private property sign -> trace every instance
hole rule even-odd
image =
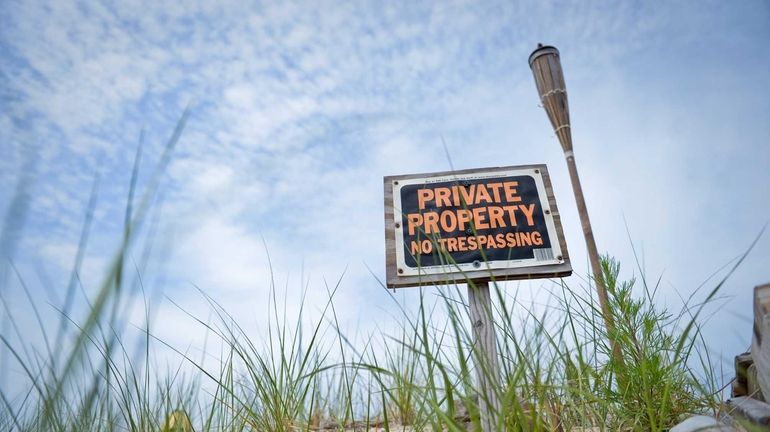
[[[457,282],[555,277],[572,274],[558,211],[545,164],[528,166],[507,167],[385,177],[386,271],[388,288]]]

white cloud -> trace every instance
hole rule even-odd
[[[343,287],[339,299],[354,321],[383,296],[364,264],[383,276],[382,175],[448,170],[442,137],[456,168],[548,162],[576,271],[585,273],[583,241],[562,157],[537,99],[526,59],[537,41],[559,45],[567,75],[577,155],[599,246],[619,256],[630,269],[632,260],[622,219],[627,218],[633,239],[643,242],[652,274],[666,269],[666,280],[681,291],[689,291],[709,270],[741,252],[768,217],[766,166],[770,165],[767,89],[767,50],[755,33],[767,34],[764,4],[646,6],[622,4],[591,8],[583,3],[359,3],[353,4],[276,2],[252,8],[210,2],[170,5],[123,2],[107,6],[59,1],[50,4],[12,3],[0,20],[0,54],[12,80],[0,94],[0,146],[16,162],[24,147],[39,144],[39,172],[31,214],[30,235],[52,242],[40,252],[50,263],[67,262],[78,235],[94,173],[103,179],[91,254],[108,256],[119,237],[130,171],[140,129],[147,130],[140,185],[144,183],[184,106],[192,100],[193,111],[165,183],[164,229],[175,231],[176,247],[169,261],[169,295],[188,299],[187,281],[197,284],[232,308],[237,318],[253,319],[242,298],[263,298],[270,281],[263,236],[280,282],[297,280],[303,262],[318,302],[323,297],[322,276],[334,279],[347,265],[351,288]],[[765,238],[729,288],[744,308],[749,285],[762,282],[769,245]],[[12,177],[0,173],[3,186],[11,184]]]

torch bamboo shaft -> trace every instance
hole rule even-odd
[[[623,366],[623,360],[621,351],[619,346],[615,339],[615,326],[614,319],[609,306],[607,291],[601,267],[599,255],[592,229],[587,208],[582,189],[574,157],[571,151],[565,153],[568,168],[584,235],[594,279],[602,313],[612,350],[613,357],[619,366]]]

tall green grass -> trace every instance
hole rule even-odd
[[[484,419],[475,377],[479,369],[489,374],[500,409],[489,413],[498,431],[565,431],[591,427],[614,431],[665,431],[688,413],[716,412],[721,397],[713,363],[699,326],[704,305],[713,300],[722,283],[718,283],[697,303],[686,302],[674,313],[656,303],[657,285],[620,279],[620,264],[608,256],[601,261],[617,329],[608,335],[590,285],[568,286],[562,279],[542,283],[550,292],[547,305],[521,304],[515,292],[491,283],[500,367],[499,377],[476,355],[464,284],[420,288],[416,307],[408,308],[394,297],[399,328],[353,338],[346,336],[333,299],[344,281],[325,287],[328,296],[318,318],[309,324],[303,318],[308,305],[303,286],[298,315],[290,316],[281,289],[271,283],[267,311],[270,321],[261,339],[242,328],[223,306],[201,289],[199,295],[207,301],[214,320],[191,315],[200,332],[223,347],[213,365],[154,336],[152,313],[142,281],[142,265],[132,265],[136,250],[143,227],[154,225],[150,215],[161,179],[184,127],[186,113],[174,132],[138,203],[134,203],[141,151],[136,154],[120,247],[83,317],[73,307],[97,195],[94,187],[64,304],[55,305],[62,319],[53,333],[40,317],[43,305],[36,304],[19,271],[13,272],[25,291],[45,341],[45,350],[28,346],[11,308],[4,302],[7,325],[0,339],[8,360],[25,373],[29,389],[19,397],[0,389],[0,430],[49,431],[291,431],[379,427],[392,432],[410,425],[414,430],[451,431],[480,430]],[[126,338],[129,318],[122,311],[131,310],[136,299],[143,299],[144,314],[139,341]],[[167,370],[155,370],[151,347],[172,348],[179,362]],[[612,362],[610,340],[622,346],[623,364]],[[11,211],[4,228],[19,223]],[[383,289],[373,279],[371,289]],[[5,261],[11,270],[12,256]]]

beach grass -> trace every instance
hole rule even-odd
[[[196,323],[201,334],[223,347],[215,361],[205,360],[156,336],[153,317],[142,281],[142,267],[129,259],[137,247],[150,247],[137,238],[153,224],[153,209],[161,179],[188,118],[183,115],[143,191],[137,191],[136,178],[141,158],[141,145],[135,160],[120,244],[99,287],[85,311],[73,307],[98,189],[96,181],[81,234],[81,241],[63,305],[42,305],[35,301],[11,257],[4,258],[4,291],[13,276],[24,290],[45,343],[29,347],[14,311],[3,301],[4,332],[0,337],[4,361],[23,371],[27,390],[20,395],[1,389],[0,430],[45,431],[294,431],[355,429],[449,431],[480,430],[487,416],[499,431],[570,431],[574,430],[665,431],[690,413],[716,413],[722,398],[718,367],[701,332],[704,308],[716,299],[725,279],[685,301],[675,312],[658,304],[659,281],[650,284],[640,267],[638,279],[620,280],[620,264],[608,255],[601,260],[616,329],[608,334],[590,280],[575,286],[558,279],[542,283],[549,292],[546,304],[526,304],[501,285],[492,281],[493,308],[490,312],[496,327],[499,371],[494,371],[475,348],[464,284],[420,287],[417,306],[408,308],[393,297],[397,328],[350,338],[339,325],[344,311],[335,308],[335,296],[343,281],[324,287],[328,296],[317,317],[309,325],[303,317],[308,304],[305,289],[298,301],[299,313],[290,314],[282,289],[271,283],[265,309],[270,320],[261,338],[247,331],[202,287],[198,293],[207,302],[211,318],[198,316],[177,306]],[[488,375],[498,406],[487,413],[476,383],[479,369]],[[161,371],[152,357],[153,345],[172,350],[178,362]],[[143,323],[133,323],[125,313],[139,299],[143,299]],[[40,309],[52,308],[61,319],[53,331],[42,321]],[[12,209],[4,221],[4,233],[24,214]],[[621,347],[623,362],[612,361],[611,340]],[[19,186],[12,206],[23,206],[24,185]],[[127,339],[128,325],[139,327],[143,337]],[[372,278],[372,289],[385,289]]]

